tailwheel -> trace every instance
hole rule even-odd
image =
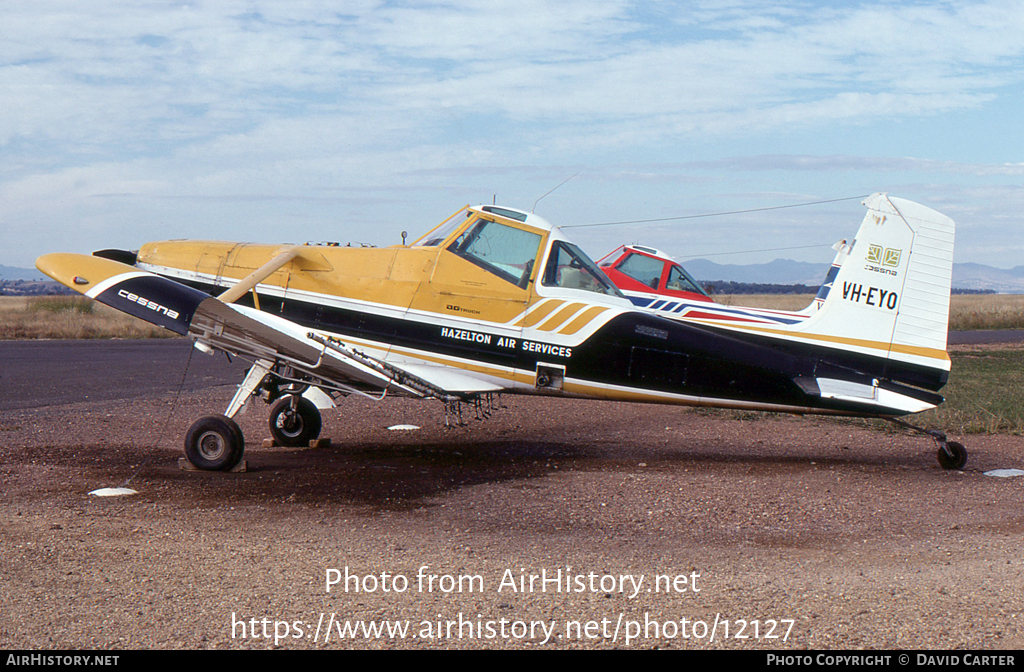
[[[196,421],[189,429],[185,436],[184,450],[187,460],[198,469],[212,471],[227,471],[236,466],[241,460],[244,450],[244,439],[241,429],[235,421],[225,416],[206,416]]]
[[[938,445],[937,458],[941,467],[946,470],[960,470],[965,466],[967,459],[967,452],[964,445],[955,441],[947,441],[946,434],[941,431],[921,428],[900,419],[886,416],[885,419],[897,425],[932,437]]]
[[[290,395],[277,400],[270,409],[269,426],[272,436],[279,445],[289,447],[309,446],[309,442],[318,438],[322,427],[320,412],[312,402],[301,396]]]
[[[960,470],[965,466],[967,459],[967,452],[965,446],[959,442],[949,441],[941,444],[937,452],[937,458],[940,465],[943,469],[950,470]]]

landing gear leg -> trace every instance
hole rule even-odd
[[[227,410],[225,416],[232,419],[243,407],[248,402],[249,398],[260,388],[262,383],[265,378],[271,371],[273,366],[272,362],[265,360],[257,360],[250,369],[237,391],[229,405]]]
[[[290,447],[297,447],[308,446],[310,442],[318,438],[322,425],[320,412],[313,403],[304,397],[297,395],[288,395],[277,400],[270,409],[269,426],[272,436],[279,445]]]
[[[937,430],[929,430],[915,426],[897,418],[885,418],[891,422],[905,428],[931,436],[938,443],[937,460],[942,468],[948,470],[962,470],[967,460],[967,452],[964,445],[955,441],[948,441],[945,433]]]

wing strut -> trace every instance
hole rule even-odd
[[[217,297],[221,301],[225,303],[232,303],[243,296],[261,282],[298,256],[299,251],[298,247],[291,247],[278,255]]]

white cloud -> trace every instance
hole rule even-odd
[[[0,196],[5,200],[0,226],[23,237],[32,237],[42,221],[81,221],[111,230],[130,222],[194,218],[198,229],[255,221],[254,234],[273,236],[273,216],[284,213],[326,226],[326,202],[374,201],[389,189],[404,213],[418,210],[425,195],[437,200],[497,187],[531,202],[538,183],[550,186],[583,165],[590,170],[573,188],[584,193],[587,182],[631,186],[622,204],[637,207],[654,200],[671,208],[675,193],[637,191],[657,185],[695,188],[718,182],[723,196],[797,190],[795,184],[765,185],[760,154],[715,166],[690,164],[667,174],[655,164],[673,162],[663,149],[677,143],[735,143],[797,128],[826,138],[850,125],[983,111],[1022,80],[1024,7],[1015,2],[833,4],[727,2],[643,3],[620,0],[568,3],[527,0],[415,3],[356,0],[341,2],[135,2],[112,0],[70,4],[44,1],[0,4],[0,152]],[[772,170],[889,172],[905,171],[1013,178],[1021,168],[971,159],[885,157],[872,145],[862,156],[774,157]],[[236,211],[175,205],[186,198],[232,200]],[[292,204],[276,212],[244,205],[275,200]],[[0,253],[0,263],[24,263],[26,251]],[[610,177],[632,162],[641,164],[613,181]]]
[[[907,157],[829,155],[757,155],[724,158],[711,161],[702,161],[679,164],[678,168],[694,170],[779,171],[827,171],[924,172],[981,176],[1024,176],[1024,163],[1004,163],[1000,164],[966,163]]]
[[[747,18],[737,24],[734,6],[706,8],[702,35],[692,36],[681,26],[655,40],[647,36],[653,29],[624,2],[559,4],[514,1],[424,5],[306,3],[299,6],[258,3],[169,4],[93,3],[58,10],[35,4],[0,10],[12,36],[2,47],[4,110],[0,143],[24,135],[120,145],[205,138],[278,117],[326,110],[386,115],[423,114],[428,125],[483,109],[516,120],[539,121],[550,128],[578,127],[588,119],[630,125],[652,121],[644,135],[666,134],[819,121],[823,118],[918,114],[980,104],[993,88],[1019,80],[1024,9],[1016,5],[897,7],[890,6],[821,10],[789,25],[793,12],[740,6]]]

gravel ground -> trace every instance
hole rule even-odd
[[[260,402],[240,418],[247,440],[248,473],[216,474],[179,471],[180,441],[191,420],[225,406],[234,388],[222,386],[188,393],[175,405],[173,395],[97,401],[9,411],[0,415],[0,648],[393,648],[420,647],[741,648],[1014,648],[1023,646],[1022,478],[984,477],[984,470],[1024,466],[1024,438],[1001,436],[968,437],[969,463],[964,472],[942,472],[929,438],[870,429],[864,423],[581,401],[506,397],[493,417],[448,430],[437,402],[348,400],[323,416],[327,449],[263,448],[267,408]],[[331,620],[409,621],[407,636],[341,638]],[[559,592],[554,582],[519,592],[502,579],[559,570],[582,579]],[[135,471],[133,498],[97,498],[86,494],[96,488],[121,485]],[[329,569],[365,579],[326,591]],[[397,422],[421,425],[419,431],[388,431]]]

